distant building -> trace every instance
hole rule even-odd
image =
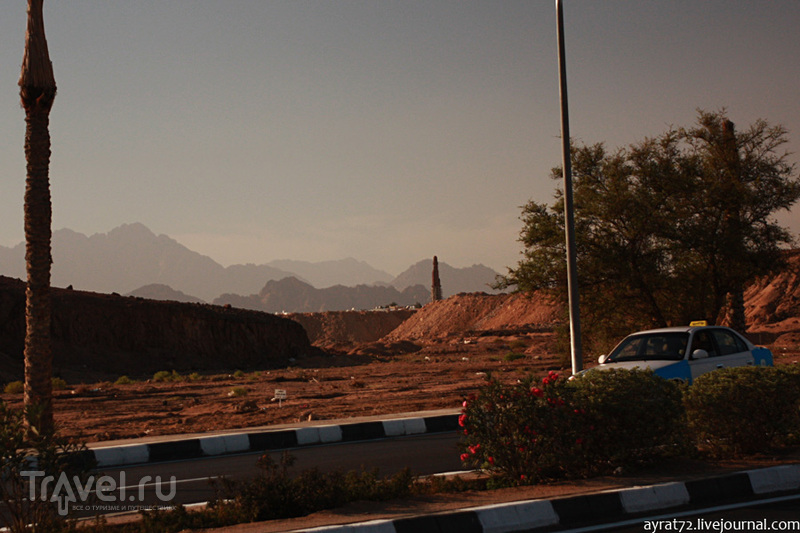
[[[432,285],[431,294],[431,301],[433,302],[438,301],[442,299],[442,290],[439,276],[438,263],[438,259],[436,255],[433,258]]]

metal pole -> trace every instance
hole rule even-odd
[[[565,211],[565,229],[567,264],[567,280],[568,284],[571,356],[572,371],[573,375],[582,370],[582,360],[577,266],[575,244],[575,231],[573,201],[573,195],[568,108],[566,64],[565,55],[563,20],[563,9],[561,0],[556,0],[558,48],[559,57],[561,120],[562,142],[562,159]]]

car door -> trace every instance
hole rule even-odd
[[[753,358],[746,344],[733,332],[721,328],[717,329],[706,329],[696,332],[693,338],[691,350],[693,354],[696,349],[704,349],[710,357],[701,359],[690,359],[689,363],[693,380],[703,374],[717,369],[749,365],[753,365]]]
[[[717,367],[734,367],[752,365],[754,361],[752,354],[743,340],[735,332],[725,329],[719,328],[711,330],[713,336],[719,353]]]
[[[709,329],[704,329],[695,332],[692,338],[690,350],[689,364],[692,381],[700,376],[717,368],[718,351],[713,337]],[[694,359],[693,356],[694,352],[701,349],[708,353],[708,358]]]

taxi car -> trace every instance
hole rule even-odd
[[[721,326],[710,326],[703,322],[698,322],[684,327],[672,327],[643,331],[632,334],[622,340],[608,355],[601,356],[598,360],[599,365],[587,370],[592,371],[617,368],[626,369],[651,369],[655,374],[667,379],[683,380],[690,383],[700,375],[721,368],[744,366],[773,366],[773,356],[769,349],[756,346],[732,329]]]

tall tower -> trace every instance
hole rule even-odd
[[[436,255],[433,258],[432,285],[431,294],[431,301],[433,302],[438,301],[442,299],[442,292],[440,280],[439,276],[438,263],[438,259]]]

